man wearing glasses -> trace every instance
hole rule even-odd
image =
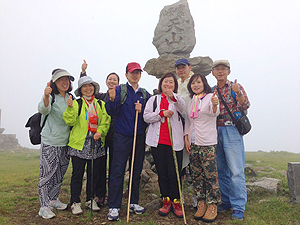
[[[244,215],[245,206],[247,202],[247,192],[244,172],[245,162],[245,153],[243,140],[243,136],[239,133],[227,111],[219,97],[220,114],[217,119],[218,138],[217,153],[217,164],[221,194],[222,203],[218,206],[218,211],[221,212],[232,208],[232,219],[237,219],[242,220]],[[226,60],[218,60],[213,63],[212,73],[217,80],[217,86],[214,87],[212,92],[217,93],[217,87],[219,88],[222,97],[232,113],[237,112],[239,107],[242,110],[246,110],[251,106],[243,86],[238,84],[236,78],[234,82],[229,81],[227,78],[231,71],[230,68],[230,63]]]

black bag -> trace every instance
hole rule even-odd
[[[230,116],[236,127],[241,135],[245,135],[246,134],[251,130],[251,126],[250,122],[248,118],[244,112],[243,110],[240,110],[242,116],[237,119],[235,119],[234,115],[232,113],[229,109],[226,103],[222,97],[222,95],[221,95],[218,87],[217,86],[218,95]]]
[[[251,125],[249,120],[248,118],[242,110],[241,109],[242,115],[243,116],[234,121],[235,124],[238,130],[241,135],[247,134],[251,129]]]
[[[42,126],[40,126],[41,118],[42,114],[38,112],[34,114],[28,119],[28,120],[25,126],[26,128],[29,127],[30,127],[29,133],[29,137],[30,141],[33,145],[36,145],[41,144],[41,132],[44,126],[46,121],[49,114],[47,115],[46,116],[43,122]],[[52,98],[51,105],[53,105],[55,98],[53,93]]]
[[[33,114],[28,120],[25,126],[26,127],[30,127],[29,133],[29,137],[30,141],[33,145],[37,145],[41,143],[41,133],[42,129],[45,125],[46,117],[43,123],[42,127],[40,126],[41,116],[42,114],[38,112],[38,113]]]

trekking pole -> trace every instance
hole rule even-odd
[[[94,152],[95,146],[94,133],[92,133],[91,140],[91,147],[92,153],[91,168],[91,215],[93,215],[93,197],[94,193],[93,192],[93,177],[94,173],[93,175],[94,163]]]
[[[177,160],[176,153],[174,149],[173,148],[173,144],[172,133],[170,119],[168,116],[167,119],[169,132],[171,143],[172,150],[173,152],[173,156],[175,167],[176,172],[177,176],[178,186],[179,190],[180,200],[182,208],[183,216],[184,220],[184,224],[187,224],[186,219],[184,208],[183,202],[181,189],[181,185],[179,171]]]
[[[138,111],[136,111],[135,123],[134,132],[133,147],[132,152],[131,169],[130,174],[129,191],[128,201],[127,212],[127,223],[129,223],[129,215],[130,209],[131,193],[132,184],[133,170],[134,163],[135,151],[136,140],[137,130],[138,115]],[[136,102],[139,103],[139,100]]]

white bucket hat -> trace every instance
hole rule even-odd
[[[100,89],[100,85],[97,82],[93,81],[91,77],[87,76],[85,76],[81,77],[78,81],[78,87],[74,92],[77,97],[80,96],[80,91],[81,87],[85,84],[93,84],[95,88],[95,92],[93,93],[99,93]]]
[[[66,76],[72,81],[74,81],[74,77],[67,71],[63,69],[58,69],[52,76],[52,81],[54,82],[58,80],[60,78]]]

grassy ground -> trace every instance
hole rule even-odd
[[[107,219],[108,206],[104,206],[99,213],[94,213],[92,217],[90,212],[85,210],[83,215],[77,216],[72,215],[69,209],[65,211],[55,211],[56,218],[49,220],[44,220],[37,215],[39,208],[39,201],[37,191],[37,187],[39,168],[39,150],[20,149],[15,151],[5,150],[0,150],[0,224],[112,224]],[[246,208],[244,221],[234,221],[230,220],[230,212],[223,213],[219,213],[218,219],[214,224],[294,224],[292,225],[300,224],[300,204],[296,205],[289,202],[288,190],[286,174],[287,166],[287,162],[300,162],[300,154],[296,154],[284,152],[246,152],[246,163],[251,164],[251,168],[257,173],[257,177],[267,176],[268,177],[277,178],[281,180],[279,187],[278,194],[273,194],[259,188],[252,188],[248,193],[248,203]],[[179,220],[172,214],[166,217],[159,217],[156,212],[147,211],[144,215],[130,215],[130,224],[183,224],[183,220]],[[188,224],[202,224],[193,219],[194,210],[191,205],[190,198],[192,194],[186,183],[184,193],[186,201],[185,208]],[[69,187],[71,175],[71,166],[70,166],[65,177],[60,198],[64,202],[69,202],[70,195],[70,191]],[[124,198],[121,211],[121,220],[113,223],[118,224],[126,224],[126,210],[127,199]],[[148,193],[141,191],[141,205],[146,205],[149,201]],[[251,176],[246,179],[253,179]]]

